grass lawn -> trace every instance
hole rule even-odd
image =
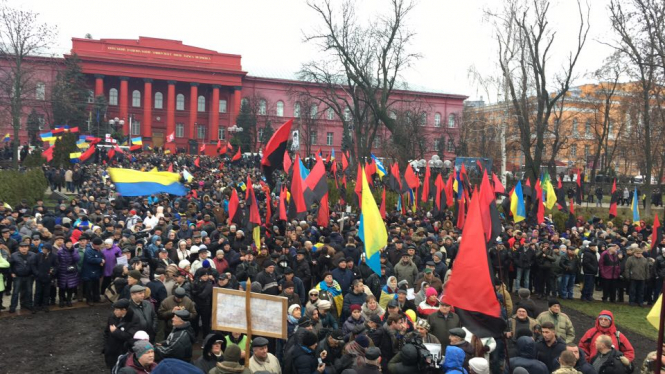
[[[561,302],[564,308],[570,308],[590,316],[595,317],[603,310],[611,310],[618,322],[620,329],[627,329],[651,339],[657,340],[658,336],[658,331],[646,320],[646,316],[652,308],[650,307],[641,308],[629,306],[628,304],[616,304],[596,302],[582,302],[578,300],[566,300]]]

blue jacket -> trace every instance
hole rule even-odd
[[[465,352],[461,348],[454,346],[449,345],[445,351],[445,360],[443,364],[443,368],[444,373],[467,374],[469,373],[463,368],[465,357]]]
[[[85,281],[90,280],[94,280],[98,279],[102,276],[103,270],[101,264],[104,257],[101,251],[94,250],[89,244],[85,250],[84,255],[81,274],[81,278]]]
[[[342,270],[340,267],[333,269],[332,273],[333,279],[337,281],[340,286],[342,293],[345,294],[348,292],[350,287],[353,280],[353,274],[350,270],[346,269]]]
[[[528,373],[533,374],[549,374],[550,372],[544,363],[536,359],[536,344],[533,338],[525,336],[518,338],[516,346],[519,356],[510,358],[510,367],[512,368],[521,367],[527,370]],[[506,365],[505,374],[508,374],[508,365]]]

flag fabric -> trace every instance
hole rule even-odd
[[[80,152],[73,152],[75,153],[70,153],[70,162],[73,163],[78,163],[80,162],[80,158],[82,153]]]
[[[185,195],[186,191],[184,187],[180,182],[180,177],[177,173],[161,172],[155,171],[145,172],[129,169],[109,168],[108,172],[119,193],[124,196],[146,196],[158,193],[167,193],[180,196]]]
[[[8,133],[4,136],[3,141],[3,142],[7,142],[11,141],[11,137],[9,133]]]
[[[219,138],[216,146],[216,152],[219,154],[221,150],[222,146],[221,142],[221,138],[220,140]]]
[[[551,180],[548,174],[546,174],[544,183],[542,187],[545,193],[546,198],[545,203],[547,209],[550,210],[557,204],[557,196],[554,187],[551,182]]]
[[[300,218],[304,216],[307,211],[307,207],[304,196],[304,192],[305,186],[299,169],[301,164],[298,154],[295,159],[291,183],[290,194],[291,197],[289,207],[288,215],[289,219]]]
[[[466,216],[466,200],[465,198],[466,192],[465,190],[462,197],[457,200],[457,223],[456,227],[461,230],[464,228]]]
[[[526,218],[526,212],[522,190],[521,181],[518,181],[513,192],[511,196],[511,202],[510,209],[512,213],[514,222],[516,223],[520,222]]]
[[[317,225],[321,227],[328,227],[330,221],[329,216],[330,218],[329,207],[329,196],[327,192],[321,199],[319,205],[317,215]]]
[[[420,186],[420,182],[411,165],[407,165],[406,170],[404,174],[404,177],[406,181],[409,188],[414,189],[418,188]]]
[[[447,283],[446,290],[442,300],[449,305],[454,306],[462,324],[477,337],[481,338],[501,336],[505,329],[505,322],[501,317],[501,308],[494,287],[494,283],[490,275],[490,269],[486,246],[481,219],[479,195],[475,193],[469,204],[469,213],[467,222],[462,233],[462,239],[455,262],[455,276]]]
[[[202,153],[204,153],[206,148],[206,143],[204,142],[199,148],[199,152]]]
[[[335,161],[335,150],[336,149],[332,148],[330,156],[330,161],[333,162]]]
[[[239,146],[237,153],[233,156],[231,160],[232,162],[236,162],[240,160],[242,156],[241,153],[241,147]]]
[[[289,173],[289,169],[290,170],[292,165],[292,161],[287,151],[284,153],[283,164],[283,168],[285,173]]]
[[[261,221],[258,206],[258,202],[255,196],[254,190],[251,186],[251,180],[248,175],[248,183],[249,199],[248,203],[249,207],[249,222],[253,240],[257,248],[261,248],[261,238],[260,231]]]
[[[169,172],[173,172],[173,163],[170,163],[168,168],[167,171]]]
[[[346,155],[345,152],[342,152],[342,171],[346,171],[349,165],[348,164],[348,160]]]
[[[193,176],[192,175],[188,170],[184,169],[182,172],[183,178],[187,182],[189,183],[190,182],[193,180]]]
[[[310,172],[307,168],[302,161],[303,160],[299,158],[299,164],[300,168],[299,169],[302,181],[304,182],[308,177]]]
[[[365,175],[364,171],[363,171],[361,166],[359,162],[358,164],[356,182],[355,184],[354,191],[356,194],[358,201],[358,206],[362,208],[362,178],[363,176],[361,174]]]
[[[632,204],[633,224],[638,225],[640,224],[639,203],[639,199],[638,194],[637,187],[635,187],[633,197]]]
[[[660,317],[662,305],[662,299],[663,295],[661,294],[656,301],[651,309],[648,313],[646,317],[647,321],[656,329],[659,330],[660,328],[660,322],[661,318]]]
[[[365,168],[365,172],[369,185],[373,187],[373,175],[375,174],[376,170],[376,164],[375,166],[373,159],[371,162],[367,163]]]
[[[167,143],[171,143],[174,142],[175,137],[175,133],[173,132],[167,136]]]
[[[287,215],[287,197],[288,193],[285,185],[283,183],[281,190],[280,189],[279,202],[279,220],[283,221],[287,221],[288,220]]]
[[[48,161],[46,162],[51,162],[53,159],[53,155],[54,147],[49,147],[49,148],[43,151],[42,153],[42,157],[43,157]]]
[[[143,145],[141,137],[134,137],[136,138],[131,138],[131,144],[136,145]]]
[[[492,177],[494,186],[494,189],[495,193],[502,194],[506,193],[505,192],[505,188],[498,177],[497,178],[496,174],[492,173]]]
[[[377,274],[381,275],[380,251],[386,246],[388,237],[385,224],[381,217],[379,209],[370,190],[365,174],[361,171],[360,173],[362,186],[362,194],[365,197],[362,202],[359,224],[359,236],[364,245],[364,252],[367,265]]]
[[[445,190],[446,198],[446,202],[448,207],[452,207],[453,206],[455,201],[454,192],[454,186],[455,180],[454,173],[451,173],[446,183]]]
[[[444,209],[446,205],[446,198],[445,185],[441,174],[438,174],[435,183],[435,187],[436,191],[434,200],[433,209],[436,217],[440,217],[443,215]]]
[[[421,199],[422,202],[426,202],[429,200],[430,196],[430,186],[431,172],[429,164],[429,162],[426,166],[425,174],[423,182],[422,196]]]
[[[382,200],[380,208],[380,212],[382,219],[384,219],[385,221],[386,215],[386,191],[384,186],[382,193]]]
[[[200,168],[200,157],[197,156],[196,160],[195,158],[194,164],[195,166]]]
[[[262,169],[267,182],[272,187],[274,184],[272,175],[274,171],[278,170],[283,164],[286,152],[287,144],[290,138],[291,129],[293,120],[290,119],[280,126],[270,139],[266,145],[261,162]]]
[[[481,221],[483,226],[483,230],[485,234],[486,242],[490,242],[491,238],[496,238],[500,232],[496,232],[493,229],[493,220],[499,220],[498,214],[494,217],[492,216],[491,207],[496,202],[494,189],[491,185],[488,178],[486,170],[483,173],[479,194],[479,204],[481,216]]]
[[[400,193],[402,192],[402,188],[400,172],[398,163],[394,162],[391,167],[390,173],[388,179],[387,185],[393,192]]]
[[[371,158],[373,159],[375,166],[376,172],[379,176],[380,179],[383,179],[384,176],[388,174],[384,166],[380,160],[373,154],[371,154]]]
[[[545,206],[543,200],[543,191],[541,185],[540,180],[536,180],[535,192],[536,192],[534,200],[536,215],[536,222],[541,225],[544,221],[544,210]]]
[[[581,206],[584,196],[584,184],[582,178],[581,169],[578,168],[577,173],[577,178],[576,185],[577,183],[576,194],[576,203]]]
[[[324,162],[318,154],[316,156],[317,161],[309,175],[305,181],[305,199],[308,207],[317,202],[321,206],[321,201],[328,192],[328,187],[325,167]]]
[[[229,214],[227,224],[231,224],[232,222],[239,223],[238,214],[239,200],[237,190],[233,187],[232,191],[228,206],[228,212]]]
[[[652,231],[652,236],[651,249],[655,248],[662,240],[662,235],[661,226],[658,218],[658,214],[656,212],[654,219],[654,221],[652,227],[653,233]]]
[[[609,211],[609,215],[610,219],[612,219],[617,216],[617,206],[619,198],[616,187],[616,177],[613,182],[613,184],[611,192],[611,197]]]

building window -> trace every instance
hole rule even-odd
[[[294,105],[294,117],[296,118],[300,118],[301,106],[299,102],[296,102]]]
[[[284,102],[282,101],[278,101],[276,104],[276,116],[281,117],[285,116],[284,115]]]
[[[197,102],[197,111],[200,112],[205,112],[205,101],[206,101],[204,96],[199,96]]]
[[[185,107],[185,98],[183,94],[177,94],[176,97],[176,110],[183,111]]]
[[[118,90],[114,88],[111,88],[109,91],[109,105],[118,105]]]
[[[326,116],[328,120],[333,120],[334,118],[334,112],[333,108],[328,108],[326,112]]]
[[[585,136],[587,137],[591,136],[591,122],[588,118],[585,123]]]
[[[441,115],[440,113],[436,113],[434,117],[434,126],[436,127],[440,127],[441,123]]]
[[[437,152],[440,150],[440,141],[439,139],[435,139],[433,142],[433,150]]]
[[[447,146],[447,152],[453,153],[454,151],[454,141],[452,139],[448,139]]]
[[[590,147],[589,145],[585,145],[584,147],[585,161],[590,155]]]
[[[313,104],[310,108],[310,117],[311,119],[315,119],[317,116],[318,112],[318,108],[316,104]]]
[[[161,92],[157,92],[155,93],[154,108],[157,109],[163,109],[163,95]]]
[[[397,115],[396,112],[392,111],[390,111],[389,116],[391,119],[395,120],[397,119]]]
[[[227,111],[227,101],[225,100],[219,100],[219,113],[226,113]]]
[[[326,145],[331,146],[333,146],[333,132],[327,132],[326,139]]]
[[[94,92],[92,90],[88,90],[88,95],[87,102],[91,104],[92,103],[94,103]]]
[[[37,82],[36,86],[36,90],[35,95],[37,100],[45,100],[45,84],[42,82]]]
[[[132,119],[130,128],[131,134],[131,135],[136,136],[141,135],[140,126],[140,121],[134,120],[133,121]]]
[[[380,136],[375,136],[372,147],[375,148],[380,148],[382,143],[382,137]]]
[[[218,139],[221,140],[225,140],[225,128],[221,127],[219,127],[218,130]]]
[[[347,122],[351,121],[351,111],[349,107],[346,107],[344,111],[344,120]]]
[[[427,115],[424,111],[420,116],[420,121],[419,125],[422,126],[426,126],[427,122]]]
[[[448,119],[448,127],[450,128],[454,128],[455,126],[456,118],[455,114],[449,114]]]
[[[179,138],[183,138],[184,136],[184,124],[182,123],[177,123],[176,126],[175,136]]]
[[[205,125],[197,125],[197,138],[201,140],[205,140],[206,138],[206,130],[207,126]]]
[[[578,125],[578,121],[575,117],[572,122],[572,136],[574,137],[578,137],[579,135]]]
[[[258,114],[261,115],[266,115],[267,111],[267,105],[266,100],[261,99],[259,102],[259,107]]]
[[[310,133],[310,143],[311,145],[315,145],[318,144],[318,131],[314,130],[311,130]]]
[[[577,147],[574,143],[570,148],[570,157],[573,158],[577,156]]]
[[[135,107],[140,107],[141,105],[141,95],[140,91],[136,90],[135,89],[132,93],[132,106]]]

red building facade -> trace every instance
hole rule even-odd
[[[300,104],[293,96],[298,87],[308,85],[311,91],[311,84],[294,80],[258,77],[249,75],[242,68],[240,56],[185,45],[180,41],[141,37],[137,40],[104,39],[98,40],[73,38],[71,53],[63,58],[76,54],[80,58],[83,72],[88,75],[91,97],[104,95],[109,103],[105,120],[116,118],[124,121],[123,133],[142,137],[144,143],[162,147],[170,134],[175,135],[175,147],[190,149],[203,142],[213,145],[219,139],[228,140],[227,129],[234,125],[243,99],[261,98],[259,114],[271,117],[273,128],[289,118],[307,114],[311,108],[299,108]],[[416,98],[428,104],[424,132],[433,138],[444,136],[455,137],[457,124],[466,96],[415,91],[399,91],[394,94],[409,99]],[[312,138],[312,147],[328,153],[334,148],[340,149],[342,140],[342,122],[323,107]],[[39,101],[48,98],[57,72],[63,63],[49,63],[37,85],[44,88],[36,94],[34,107],[39,111],[48,111],[48,105],[39,105]],[[446,144],[433,144],[428,155],[435,154],[440,147],[448,151]],[[97,121],[79,126],[90,131]],[[379,139],[388,140],[390,133],[381,133]],[[453,153],[445,152],[446,159],[454,157]],[[378,148],[375,153],[382,154]]]

